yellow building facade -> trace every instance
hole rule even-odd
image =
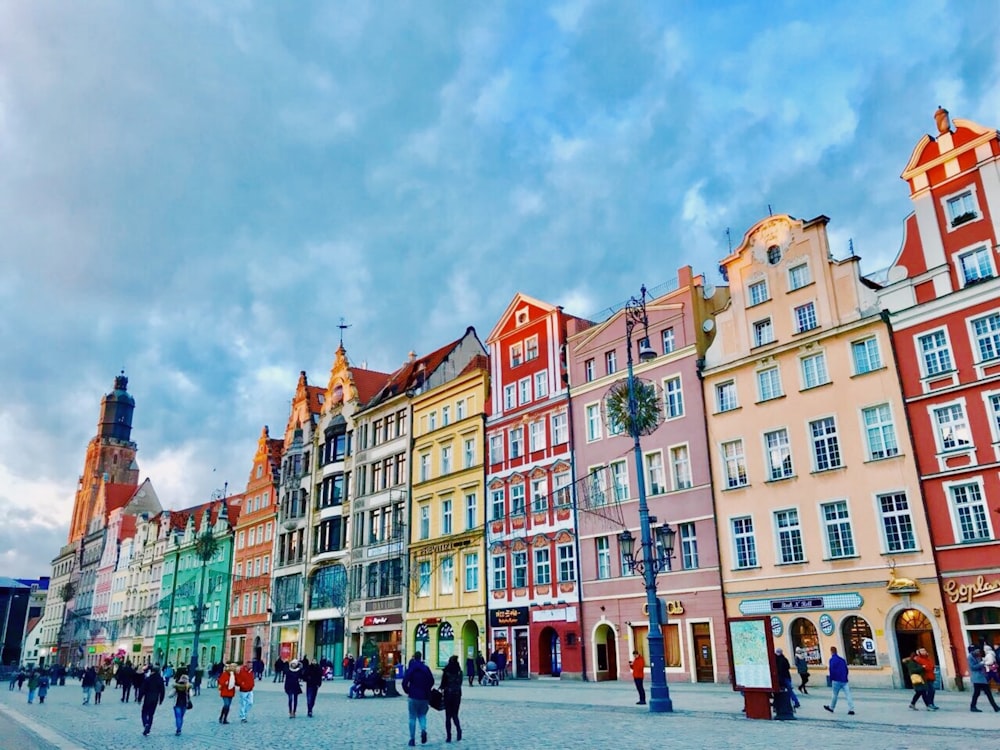
[[[858,258],[832,259],[823,216],[806,222],[776,215],[757,223],[721,266],[730,284],[731,304],[715,317],[718,334],[706,354],[702,370],[726,612],[729,617],[769,615],[775,644],[790,654],[802,646],[818,682],[827,669],[831,645],[848,660],[851,684],[886,687],[909,685],[901,660],[921,645],[933,653],[945,679],[952,670],[932,547],[889,334],[872,289],[861,279]]]
[[[409,581],[405,633],[407,652],[421,651],[432,670],[442,668],[452,654],[457,654],[464,669],[466,659],[485,651],[487,593],[484,538],[485,507],[484,428],[489,378],[487,357],[476,356],[458,377],[413,397],[412,491],[409,512]]]

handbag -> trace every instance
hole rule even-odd
[[[431,708],[440,711],[444,709],[443,697],[443,693],[436,688],[432,688],[429,695],[429,704]]]
[[[189,697],[187,700],[186,709],[189,710],[193,709],[193,702],[192,702]]]
[[[921,686],[925,685],[925,681],[922,675],[918,674],[911,674],[911,685],[916,686]]]

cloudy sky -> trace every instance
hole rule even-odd
[[[670,278],[686,262],[715,281],[717,262],[751,225],[772,210],[804,218],[828,214],[833,252],[846,255],[851,237],[869,272],[889,264],[898,248],[909,199],[899,174],[940,103],[955,116],[1000,126],[1000,17],[992,0],[953,3],[561,1],[471,2],[92,2],[0,1],[0,575],[47,575],[50,559],[66,539],[74,489],[102,399],[123,367],[137,403],[134,428],[142,477],[150,477],[167,508],[203,502],[215,488],[244,486],[262,425],[281,435],[299,370],[325,385],[344,316],[348,352],[354,362],[392,371],[412,349],[423,354],[475,326],[483,338],[519,289],[584,317]]]

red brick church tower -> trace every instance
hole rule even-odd
[[[83,471],[79,478],[68,541],[73,542],[84,536],[96,509],[96,503],[102,484],[118,484],[134,487],[138,485],[139,470],[136,460],[137,445],[131,439],[132,420],[135,402],[127,390],[128,379],[123,372],[114,379],[114,390],[102,398],[101,411],[97,433],[88,444]]]

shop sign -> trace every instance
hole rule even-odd
[[[832,617],[827,614],[822,614],[819,619],[819,626],[824,635],[831,636],[836,628]]]
[[[776,616],[772,616],[770,621],[770,625],[772,633],[774,637],[780,637],[783,632],[783,624],[780,618]]]
[[[771,600],[771,609],[774,611],[790,611],[818,609],[823,607],[823,597],[813,597],[811,598],[803,598],[775,600]]]
[[[1000,591],[1000,579],[987,580],[981,575],[972,583],[960,583],[953,579],[946,581],[943,587],[945,595],[952,604],[963,603],[969,603],[978,598],[991,595]]]
[[[764,599],[742,600],[739,605],[739,610],[742,615],[765,615],[777,612],[784,612],[807,611],[820,609],[833,610],[850,610],[862,608],[863,599],[859,593],[851,593],[828,594],[821,596],[814,596],[778,599]]]
[[[528,607],[512,607],[510,608],[490,610],[490,627],[515,626],[523,626],[529,624],[529,612]]]
[[[370,615],[365,617],[363,623],[364,627],[379,626],[381,625],[402,624],[402,614],[390,614],[388,615]]]

